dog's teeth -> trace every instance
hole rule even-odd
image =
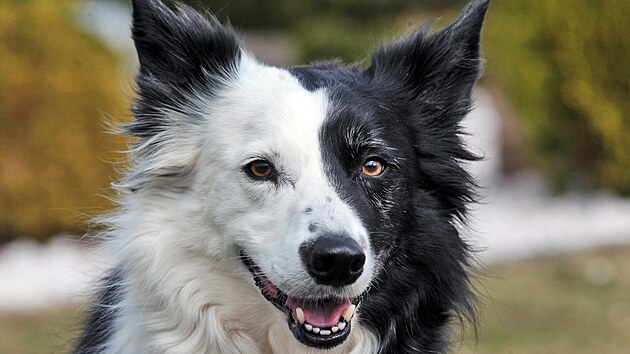
[[[304,325],[305,329],[310,332],[311,331],[314,329],[313,326],[307,323],[305,324]]]
[[[329,330],[321,330],[320,333],[320,335],[324,336],[332,334],[331,333],[331,331]]]
[[[320,333],[320,328],[316,327],[313,327],[312,331],[314,331],[312,332],[316,334]]]
[[[296,310],[296,314],[299,322],[300,324],[304,324],[305,322],[305,317],[302,309],[298,307]]]
[[[333,326],[331,329],[332,333],[335,333],[339,331],[339,327],[337,326]]]
[[[342,317],[344,318],[346,322],[350,322],[353,317],[356,307],[356,305],[352,304],[347,310],[342,313]]]
[[[344,322],[339,322],[337,325],[338,328],[343,331],[345,329],[346,325],[346,323]]]

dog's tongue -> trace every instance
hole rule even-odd
[[[296,299],[292,297],[288,297],[286,304],[292,311],[293,317],[297,321],[296,309],[300,307],[304,314],[305,321],[310,324],[317,327],[331,327],[337,324],[343,312],[350,307],[351,303],[348,298],[322,301],[310,301],[306,299]]]

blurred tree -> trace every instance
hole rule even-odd
[[[162,0],[167,4],[172,5],[178,2],[183,2],[204,9],[208,9],[220,17],[229,19],[236,28],[255,28],[266,29],[275,28],[292,29],[297,27],[305,20],[311,21],[315,19],[323,20],[342,17],[368,25],[376,18],[390,17],[398,15],[403,11],[413,8],[434,9],[450,8],[455,4],[462,4],[466,0],[312,0],[290,1],[268,1],[264,2],[255,0],[188,0],[184,1]]]
[[[630,193],[630,144],[626,143],[630,136],[630,22],[627,17],[630,12],[630,0],[583,1],[579,0],[550,1],[509,0],[493,3],[489,15],[484,40],[489,78],[498,83],[511,97],[524,122],[532,162],[546,173],[557,192],[575,183],[608,188],[623,193]]]
[[[74,25],[72,12],[74,0],[0,0],[0,242],[23,235],[42,239],[59,232],[82,232],[81,215],[93,208],[106,208],[110,204],[101,196],[114,176],[111,165],[106,161],[114,158],[104,152],[122,148],[121,141],[114,143],[114,139],[104,133],[103,114],[125,114],[125,99],[121,89],[122,78],[117,59],[96,39],[84,33]]]
[[[465,0],[312,0],[290,1],[222,0],[187,0],[183,2],[198,8],[208,9],[222,20],[228,19],[235,28],[249,30],[286,30],[293,36],[303,62],[326,59],[337,58],[352,62],[366,58],[368,51],[378,45],[377,39],[382,38],[383,33],[397,33],[405,26],[392,27],[392,23],[404,13],[410,13],[443,10],[465,3]],[[171,6],[179,1],[163,0]]]

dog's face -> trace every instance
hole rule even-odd
[[[233,89],[225,88],[211,115],[235,118],[211,123],[208,136],[213,141],[202,157],[203,165],[219,166],[220,175],[202,177],[213,182],[205,194],[212,200],[221,201],[207,209],[207,215],[221,228],[225,242],[238,248],[247,266],[257,279],[265,296],[288,314],[290,328],[303,343],[320,346],[330,346],[340,342],[349,334],[350,328],[341,318],[353,304],[357,305],[359,295],[364,292],[371,281],[377,256],[370,242],[364,217],[372,214],[363,209],[370,205],[354,203],[340,185],[340,179],[332,165],[341,163],[332,156],[334,145],[326,139],[334,138],[326,129],[332,108],[329,94],[323,89],[309,91],[289,71],[264,67],[243,55]],[[366,150],[343,167],[343,176],[357,180],[378,179],[383,176],[371,164],[385,164],[382,155],[386,151]]]
[[[477,1],[451,26],[431,36],[424,29],[374,53],[369,69],[347,68],[334,64],[286,69],[264,66],[242,50],[232,31],[184,6],[176,13],[155,0],[136,0],[134,4],[133,34],[140,60],[139,97],[134,106],[136,121],[129,125],[130,133],[138,138],[138,163],[126,182],[131,190],[167,189],[196,194],[203,206],[201,224],[214,239],[191,245],[216,258],[239,256],[265,298],[286,314],[288,326],[298,341],[311,347],[330,348],[343,342],[351,332],[353,314],[372,283],[378,283],[380,271],[416,228],[416,218],[435,218],[439,210],[444,224],[463,212],[470,180],[455,160],[470,158],[459,141],[459,122],[470,107],[470,91],[478,75],[479,32],[487,2]],[[418,213],[418,195],[424,195],[425,215]]]

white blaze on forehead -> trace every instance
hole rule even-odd
[[[305,203],[318,203],[319,199],[331,196],[334,191],[324,171],[319,140],[320,129],[326,117],[328,106],[327,93],[323,90],[311,92],[305,89],[295,77],[287,70],[261,65],[248,55],[243,55],[235,78],[226,82],[224,87],[208,103],[208,112],[205,147],[198,169],[200,179],[216,185],[208,194],[223,209],[211,211],[219,222],[223,220],[232,220],[234,216],[228,214],[237,212],[239,216],[250,214],[244,226],[258,227],[271,232],[270,226],[262,224],[295,223],[296,219],[287,215],[306,208]],[[281,186],[276,189],[271,188],[272,184],[255,182],[246,178],[241,170],[245,164],[259,158],[269,160],[281,174]],[[277,220],[281,215],[285,215],[285,220]],[[275,212],[270,215],[264,215],[268,212]]]
[[[278,154],[281,161],[271,161],[281,165],[280,168],[301,168],[304,163],[314,164],[320,162],[319,131],[326,116],[328,104],[326,95],[323,90],[312,92],[305,89],[294,76],[285,70],[261,65],[247,55],[243,55],[236,80],[228,84],[227,89],[220,93],[219,102],[213,102],[210,124],[215,146],[221,150],[222,158],[230,159],[227,163],[233,166],[241,164],[244,158],[250,158],[252,153],[269,154]]]

